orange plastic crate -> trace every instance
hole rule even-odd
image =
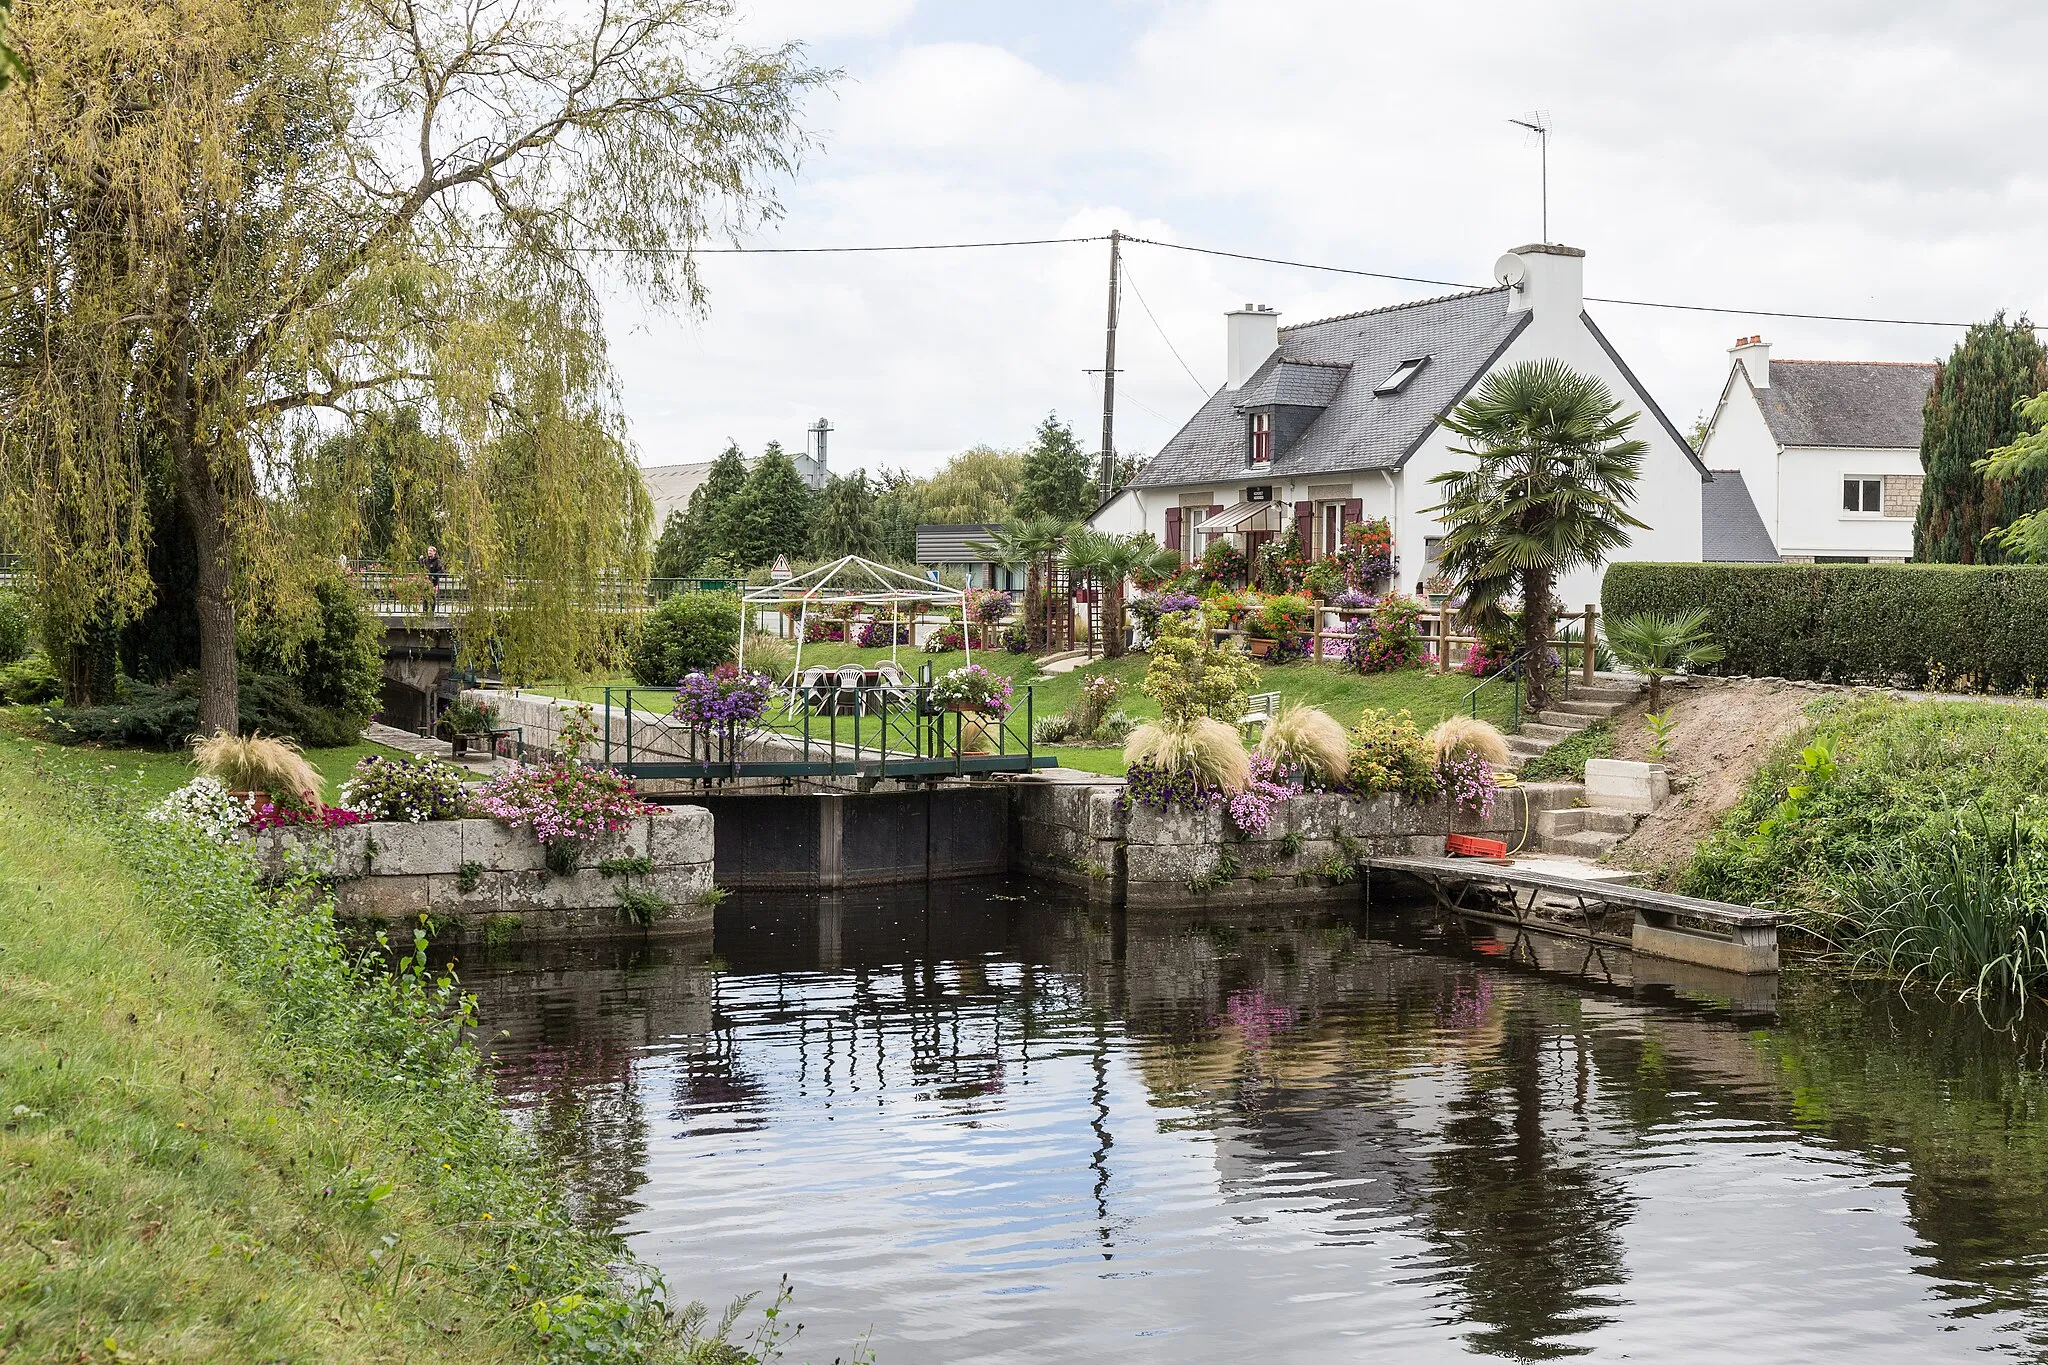
[[[1446,837],[1445,852],[1450,857],[1501,858],[1507,855],[1507,845],[1502,841],[1457,834],[1451,834]]]

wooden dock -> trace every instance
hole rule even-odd
[[[1635,953],[1745,974],[1777,973],[1779,912],[1647,890],[1615,878],[1594,877],[1506,860],[1420,856],[1373,857],[1366,864],[1367,875],[1383,871],[1413,878],[1427,885],[1441,907],[1454,912],[1631,949]],[[1598,928],[1595,919],[1609,909],[1633,912],[1633,931],[1627,938]],[[1533,916],[1539,900],[1579,912],[1580,924]]]

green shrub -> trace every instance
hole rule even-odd
[[[736,594],[711,592],[691,592],[672,595],[648,616],[632,649],[632,671],[637,681],[644,686],[672,686],[690,671],[710,669],[734,656],[739,637],[740,605]]]
[[[23,658],[29,650],[32,637],[31,622],[17,594],[0,590],[0,665],[7,665]]]
[[[198,676],[186,672],[162,688],[131,682],[124,685],[119,701],[105,706],[74,708],[51,707],[45,714],[45,730],[57,744],[97,743],[136,748],[180,749],[198,732]],[[296,685],[286,678],[266,674],[243,676],[238,687],[239,729],[244,733],[260,732],[293,740],[307,747],[340,747],[360,742],[363,718],[352,713],[309,704]]]
[[[1602,612],[1609,621],[1646,612],[1708,611],[1708,630],[1727,657],[1704,671],[1850,683],[1894,683],[1950,689],[2037,693],[2048,684],[2048,566],[1625,564],[1610,565],[1603,581]]]
[[[1367,707],[1350,734],[1349,785],[1360,796],[1394,793],[1418,800],[1432,799],[1440,792],[1434,755],[1406,709],[1392,714]]]
[[[314,585],[315,616],[308,634],[292,643],[273,631],[259,630],[245,654],[244,665],[253,675],[274,674],[292,682],[310,705],[355,716],[359,725],[377,711],[381,702],[383,647],[383,626],[348,583],[330,578]]]
[[[0,668],[0,698],[13,705],[38,705],[56,700],[62,694],[61,682],[45,655],[34,654]]]

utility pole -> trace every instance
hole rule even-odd
[[[1550,131],[1546,114],[1540,111],[1531,115],[1528,120],[1510,119],[1510,123],[1534,132],[1539,136],[1541,177],[1541,209],[1542,241],[1547,245],[1550,240],[1547,222],[1547,144]]]
[[[1114,435],[1114,393],[1116,366],[1116,346],[1119,310],[1121,232],[1113,228],[1109,234],[1110,247],[1107,314],[1100,457],[1099,490],[1101,501],[1107,501],[1113,491],[1115,458]]]

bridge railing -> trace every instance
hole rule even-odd
[[[379,563],[351,564],[345,573],[375,615],[398,617],[442,617],[466,613],[473,603],[467,578],[449,573],[433,574],[423,568],[399,568]],[[636,612],[652,608],[676,593],[695,591],[740,591],[744,580],[716,578],[655,578],[646,580],[624,579],[601,581],[597,586],[597,605],[605,611]],[[514,578],[504,585],[513,594],[530,580]],[[4,581],[5,565],[0,561],[0,581]]]
[[[950,709],[936,702],[926,684],[842,686],[827,682],[777,691],[766,714],[751,722],[700,728],[674,718],[675,691],[668,688],[608,686],[604,689],[602,740],[604,763],[635,777],[664,780],[723,781],[754,777],[928,778],[1005,771],[1025,772],[1057,761],[1035,753],[1033,742],[1034,703],[1028,686],[1007,714],[999,717]]]

